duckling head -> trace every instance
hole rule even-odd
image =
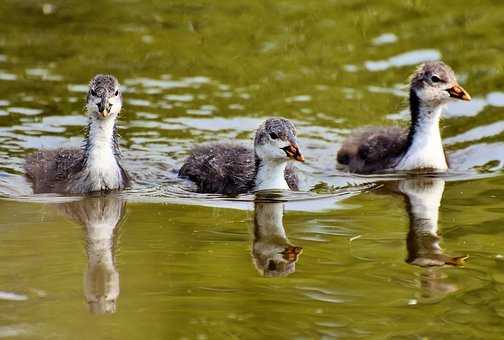
[[[119,86],[118,80],[113,75],[103,75],[99,74],[92,79],[89,85],[89,90],[87,94],[86,109],[91,118],[102,120],[110,118],[115,118],[120,112],[122,105],[122,95]]]
[[[418,104],[423,107],[434,107],[445,104],[452,99],[463,100],[470,101],[471,97],[467,91],[463,87],[459,85],[456,79],[455,74],[452,69],[448,65],[441,61],[435,61],[431,62],[427,62],[419,66],[415,73],[411,76],[410,94],[415,94],[419,102]]]
[[[297,142],[296,129],[293,123],[286,119],[282,118],[272,118],[265,121],[257,130],[254,143],[256,156],[260,159],[266,161],[283,161],[294,160],[304,162],[304,157],[301,153]]]

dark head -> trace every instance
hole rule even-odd
[[[105,119],[111,116],[115,118],[120,112],[122,105],[122,96],[117,79],[113,76],[109,75],[96,75],[90,82],[86,106],[88,114],[93,117],[99,119]]]
[[[271,118],[261,124],[256,133],[254,146],[256,155],[259,159],[267,161],[273,161],[277,160],[284,161],[291,159],[303,162],[304,158],[299,149],[296,136],[296,129],[293,123],[286,119],[280,118]]]
[[[410,90],[412,95],[416,95],[421,106],[434,107],[447,103],[450,99],[467,100],[471,100],[470,95],[458,83],[452,69],[447,65],[440,61],[427,62],[419,66],[411,78]]]

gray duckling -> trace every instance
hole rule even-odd
[[[304,161],[297,142],[296,129],[293,123],[286,119],[280,118],[271,118],[262,123],[256,131],[253,150],[247,147],[228,143],[220,143],[207,145],[196,148],[187,159],[179,171],[179,177],[188,179],[196,184],[198,193],[212,193],[234,195],[245,193],[250,191],[271,190],[275,189],[284,190],[298,190],[299,183],[293,166],[288,166],[289,160]]]
[[[337,161],[342,168],[354,173],[371,173],[386,170],[412,170],[419,169],[442,170],[448,169],[448,162],[443,148],[439,125],[442,110],[450,100],[454,99],[470,101],[471,97],[468,92],[459,85],[452,68],[440,61],[421,64],[412,76],[410,83],[409,100],[411,116],[411,123],[409,129],[405,129],[397,127],[371,127],[360,129],[350,135],[337,153]]]
[[[90,82],[86,100],[86,108],[89,120],[82,148],[46,150],[41,150],[30,155],[26,159],[25,168],[26,174],[33,184],[34,193],[65,193],[78,194],[103,191],[119,190],[125,188],[130,182],[128,174],[120,163],[121,156],[116,128],[116,121],[122,106],[122,96],[117,79],[110,75],[96,75]]]

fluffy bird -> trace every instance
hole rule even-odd
[[[89,120],[82,148],[46,150],[41,150],[27,157],[25,165],[26,174],[33,184],[34,193],[61,193],[80,194],[94,192],[117,190],[125,188],[130,181],[127,173],[120,163],[121,156],[116,129],[116,121],[122,107],[122,96],[117,79],[110,75],[96,75],[90,82],[86,100],[86,108]]]
[[[471,97],[458,83],[452,69],[443,62],[428,62],[419,66],[411,78],[409,96],[411,123],[408,130],[397,127],[370,127],[358,130],[350,135],[337,153],[337,161],[344,168],[351,172],[360,173],[372,173],[387,170],[412,170],[419,169],[446,170],[448,165],[441,138],[439,123],[442,111],[446,104],[452,99],[469,101]]]

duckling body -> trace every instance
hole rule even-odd
[[[240,194],[248,192],[254,189],[258,165],[258,161],[255,156],[253,150],[244,146],[227,143],[220,143],[202,146],[194,149],[179,172],[179,176],[187,178],[196,184],[198,192],[224,194]],[[298,190],[298,178],[292,165],[286,165],[284,172],[284,181],[288,186],[284,186],[281,182],[275,186],[278,188],[294,190]]]
[[[27,177],[32,181],[34,193],[70,193],[74,194],[124,189],[129,183],[129,178],[125,170],[120,163],[120,155],[115,124],[116,118],[120,111],[122,102],[118,88],[117,80],[111,76],[98,75],[91,82],[87,100],[87,106],[89,117],[89,122],[83,148],[47,150],[42,150],[26,157],[25,169]]]
[[[394,167],[405,151],[407,147],[407,139],[408,131],[399,127],[371,127],[358,130],[348,137],[338,153],[337,160],[339,164],[346,165],[350,172],[363,173],[370,173],[380,171]]]
[[[94,168],[87,166],[87,160],[85,151],[81,149],[58,149],[54,150],[45,150],[39,151],[27,157],[25,167],[26,174],[31,180],[33,184],[33,189],[35,193],[84,193],[100,191],[106,191],[122,189],[129,185],[129,178],[127,173],[122,167],[117,160],[108,162],[107,167]]]
[[[338,152],[337,157],[338,163],[349,171],[359,173],[372,173],[387,170],[408,170],[421,169],[444,170],[448,169],[448,164],[443,147],[439,126],[442,110],[450,99],[470,100],[470,96],[456,81],[454,73],[449,66],[441,62],[430,62],[421,65],[411,79],[409,100],[410,104],[411,122],[409,129],[404,129],[397,127],[371,127],[358,130],[349,136]]]
[[[179,176],[190,180],[196,184],[198,193],[214,193],[232,195],[245,193],[254,190],[280,189],[287,190],[298,190],[298,178],[293,167],[287,165],[288,159],[305,160],[299,151],[295,135],[296,133],[294,125],[286,119],[268,119],[259,128],[256,134],[254,151],[244,146],[227,143],[218,143],[197,147],[187,159],[179,171]]]

